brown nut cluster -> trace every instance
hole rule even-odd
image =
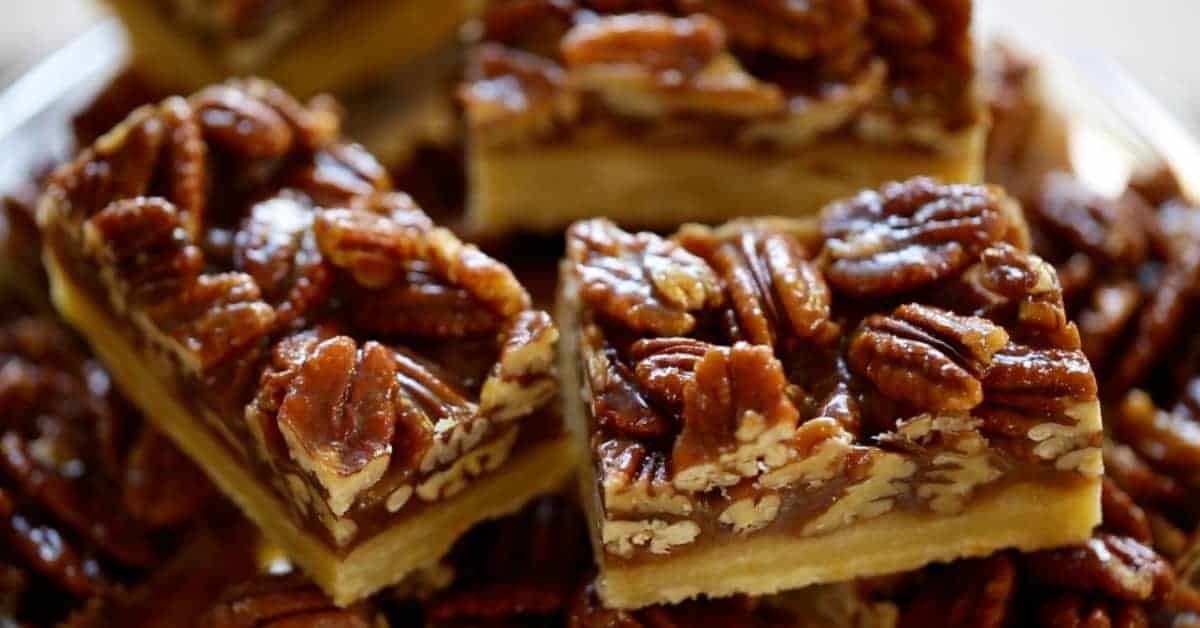
[[[927,286],[947,277],[955,276],[976,260],[982,251],[1023,229],[1023,224],[1014,215],[1013,203],[999,189],[965,185],[945,185],[930,179],[916,179],[905,183],[886,185],[880,192],[868,191],[826,208],[822,227],[825,240],[823,252],[828,280],[839,290],[856,297],[886,296]]]
[[[547,314],[532,310],[530,296],[506,266],[437,225],[406,195],[392,190],[388,172],[364,150],[341,139],[337,108],[321,98],[302,104],[268,82],[247,79],[207,88],[194,95],[144,106],[53,175],[41,208],[42,225],[57,238],[60,261],[73,274],[95,273],[115,314],[126,319],[139,343],[151,344],[178,381],[199,381],[214,400],[204,402],[227,423],[222,429],[240,454],[259,457],[279,474],[275,488],[291,498],[300,514],[316,516],[343,542],[353,536],[356,524],[340,520],[361,498],[394,512],[414,493],[431,500],[461,490],[467,480],[504,462],[515,441],[519,426],[495,427],[539,410],[551,400],[552,356],[557,333]],[[453,467],[475,447],[490,447]]]
[[[159,433],[144,423],[112,388],[106,371],[61,324],[51,318],[24,313],[10,294],[0,313],[0,405],[6,410],[0,424],[0,541],[0,621],[10,620],[19,625],[29,616],[58,621],[80,601],[114,594],[125,580],[141,577],[163,559],[163,552],[185,526],[205,511],[212,491],[203,475]],[[42,607],[47,596],[54,598],[54,607]],[[27,596],[21,583],[36,585]]]
[[[200,620],[199,625],[208,628],[316,628],[335,625],[339,628],[373,628],[376,624],[376,612],[369,603],[363,603],[347,608],[339,608],[330,602],[323,592],[304,577],[296,575],[263,576],[235,586],[223,594],[220,600],[212,606]]]
[[[772,524],[783,501],[779,492],[794,486],[819,487],[836,477],[857,478],[833,506],[804,525],[809,534],[898,507],[896,496],[909,491],[938,513],[962,510],[973,491],[1004,476],[1007,459],[1095,479],[1102,473],[1101,434],[1096,381],[1065,310],[1053,268],[1021,247],[1028,244],[1024,223],[1014,204],[993,187],[943,184],[922,177],[829,205],[818,221],[742,220],[717,228],[689,226],[670,239],[623,232],[603,221],[579,222],[569,230],[563,290],[581,309],[581,367],[595,433],[591,440],[606,506],[605,547],[611,554],[664,553],[694,540],[706,515],[744,535]],[[671,267],[641,252],[658,251],[686,281],[671,284],[684,298],[672,298],[653,269]],[[843,255],[848,247],[868,252],[862,256]],[[933,457],[953,466],[928,466]]]
[[[711,15],[725,24],[734,42],[739,46],[751,50],[763,50],[788,57],[801,60],[832,52],[851,45],[854,39],[862,37],[869,11],[867,0],[819,0],[815,2],[797,3],[780,0],[756,0],[748,3],[728,0],[679,0],[678,4],[684,13],[702,13]]]

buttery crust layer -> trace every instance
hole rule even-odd
[[[114,379],[131,400],[191,458],[198,461],[216,485],[291,556],[340,605],[347,605],[401,579],[405,574],[439,559],[462,533],[477,522],[515,512],[532,496],[552,491],[562,483],[573,462],[573,445],[567,437],[539,444],[508,461],[503,467],[478,479],[457,496],[431,505],[418,516],[410,517],[358,545],[345,556],[339,556],[325,542],[298,527],[285,505],[229,452],[151,371],[134,347],[115,330],[120,328],[108,313],[72,285],[54,254],[44,255],[54,303],[61,314],[81,333],[110,369]]]
[[[732,150],[724,146],[697,144],[663,146],[613,138],[604,141],[537,145],[522,149],[470,146],[467,163],[469,168],[468,227],[473,233],[490,234],[521,230],[547,232],[580,219],[603,215],[632,228],[665,229],[690,221],[717,222],[737,216],[758,215],[804,216],[813,214],[826,203],[889,180],[902,180],[920,172],[950,182],[977,182],[982,179],[983,126],[963,131],[956,139],[954,150],[942,153],[912,147],[875,145],[850,137],[832,137],[792,151]]]

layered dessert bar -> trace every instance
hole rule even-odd
[[[307,95],[329,90],[344,90],[366,85],[392,69],[422,57],[452,38],[478,0],[107,0],[129,31],[137,71],[170,91],[190,91],[231,76],[253,74],[270,78],[296,94]]]
[[[367,152],[339,138],[337,116],[317,101],[304,105],[270,83],[242,80],[142,107],[53,175],[37,211],[55,306],[90,342],[127,395],[338,603],[349,603],[438,558],[471,523],[517,509],[528,498],[556,487],[570,470],[571,455],[554,399],[554,346],[558,333],[548,314],[531,308],[529,295],[508,268],[434,223],[404,194],[392,190],[388,176]]]
[[[816,219],[745,219],[714,228],[689,225],[667,240],[651,233],[628,233],[603,218],[576,223],[569,231],[560,282],[561,372],[568,421],[584,440],[590,462],[582,479],[600,571],[599,594],[612,607],[637,607],[700,595],[764,594],[809,584],[905,570],[1009,547],[1030,550],[1085,541],[1100,518],[1101,424],[1096,381],[1074,324],[1067,320],[1055,269],[1028,251],[1029,237],[1018,206],[998,188],[917,178],[832,203]]]
[[[512,0],[491,4],[481,18],[480,42],[472,51],[460,93],[468,129],[469,225],[479,232],[561,229],[574,220],[605,215],[624,225],[671,230],[683,221],[716,222],[765,211],[785,215],[811,214],[830,201],[882,183],[923,174],[963,183],[980,179],[986,114],[976,87],[969,0],[896,2],[853,0],[813,2],[701,0],[610,1],[590,0]]]

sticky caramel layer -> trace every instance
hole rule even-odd
[[[966,130],[956,138],[953,150],[936,151],[910,146],[882,146],[840,133],[796,150],[738,149],[717,143],[651,144],[614,136],[598,140],[534,144],[527,147],[490,148],[480,145],[469,146],[467,166],[470,182],[466,225],[475,234],[493,234],[514,231],[552,231],[580,219],[604,215],[629,228],[668,229],[690,221],[714,223],[741,216],[764,214],[799,216],[813,214],[828,202],[886,182],[923,174],[954,182],[978,182],[982,176],[983,127]]]
[[[109,0],[109,4],[125,24],[133,47],[134,64],[140,73],[168,91],[190,92],[233,75],[254,74],[273,80],[297,96],[305,96],[324,91],[341,91],[360,86],[449,39],[469,14],[467,0],[361,0],[343,3],[316,24],[251,66],[238,65],[212,43],[178,26],[151,2],[144,0]]]
[[[531,497],[554,490],[563,482],[575,459],[569,438],[557,438],[531,443],[513,453],[508,462],[497,471],[476,479],[466,490],[451,498],[430,504],[410,514],[399,516],[374,534],[362,536],[356,545],[338,552],[323,538],[301,524],[276,492],[212,432],[194,412],[194,404],[184,403],[151,369],[143,351],[117,331],[121,328],[108,312],[75,285],[52,250],[45,257],[54,303],[62,315],[83,335],[108,367],[119,386],[136,405],[211,477],[215,484],[273,539],[342,606],[398,581],[408,572],[439,559],[473,523],[514,512]]]

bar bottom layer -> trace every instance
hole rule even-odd
[[[278,544],[339,605],[348,605],[400,580],[411,571],[440,559],[460,536],[478,521],[499,517],[519,510],[530,498],[553,491],[566,482],[574,466],[573,440],[566,436],[524,450],[495,472],[478,478],[460,494],[432,506],[361,542],[343,556],[322,539],[299,527],[283,502],[251,473],[151,371],[131,343],[120,336],[111,315],[73,285],[52,252],[46,252],[45,263],[51,282],[51,297],[60,314],[82,334],[107,367],[124,394],[183,451],[200,466],[223,493],[232,499],[269,539]]]
[[[660,146],[624,139],[538,145],[509,150],[469,146],[467,167],[469,177],[467,227],[475,235],[491,235],[515,231],[553,231],[581,219],[604,215],[629,228],[672,229],[685,222],[718,223],[735,217],[764,215],[797,216],[812,215],[829,202],[890,181],[924,174],[952,182],[976,182],[982,178],[983,128],[963,130],[951,152],[939,153],[908,147],[875,145],[850,137],[831,137],[794,151],[738,150],[721,145],[691,144]]]

